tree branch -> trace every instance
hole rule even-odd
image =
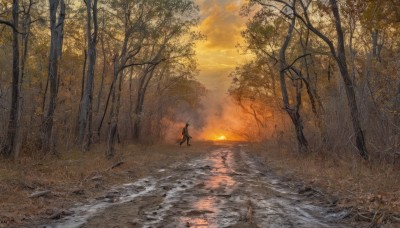
[[[295,59],[291,64],[287,66],[283,69],[280,71],[285,71],[291,68],[292,68],[292,67],[298,60],[302,58],[310,55],[311,57],[311,53],[307,53],[307,54],[302,55]]]
[[[163,61],[167,60],[165,59],[165,58],[158,61],[152,61],[137,63],[128,64],[124,66],[123,66],[121,70],[125,69],[129,67],[135,66],[150,65],[157,65]]]
[[[15,31],[19,33],[15,27],[14,24],[8,21],[7,21],[0,19],[0,24],[3,24],[12,28],[14,32]]]

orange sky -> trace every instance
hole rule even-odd
[[[243,122],[239,115],[241,112],[240,108],[233,104],[226,95],[232,79],[227,76],[239,65],[246,61],[246,57],[241,54],[237,46],[243,42],[240,32],[244,30],[247,19],[239,15],[240,9],[245,0],[195,0],[199,6],[201,19],[199,26],[200,32],[207,37],[207,39],[197,43],[196,51],[200,74],[197,79],[204,84],[208,90],[207,98],[205,98],[203,114],[207,119],[205,124],[198,133],[197,138],[210,139],[214,140],[225,136],[229,140],[239,140],[240,138],[232,133],[232,130],[241,130]],[[235,113],[238,115],[231,115]]]
[[[240,8],[245,0],[195,0],[199,6],[201,19],[199,29],[207,38],[205,41],[198,42],[196,50],[200,73],[198,78],[210,91],[219,94],[226,93],[230,83],[229,73],[233,71],[238,64],[243,63],[245,58],[239,52],[237,45],[242,42],[241,33],[245,26],[247,19],[239,15]]]

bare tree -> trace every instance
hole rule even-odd
[[[17,136],[17,130],[19,126],[19,122],[20,112],[21,112],[19,102],[20,104],[20,64],[19,41],[19,34],[18,30],[19,26],[19,0],[13,0],[12,13],[12,22],[1,20],[0,19],[0,23],[7,25],[13,29],[12,38],[13,55],[12,74],[12,96],[10,113],[9,118],[7,131],[7,135],[3,143],[1,152],[3,156],[8,158],[12,156],[16,156]]]
[[[114,59],[114,76],[113,81],[111,87],[112,100],[110,113],[109,120],[109,127],[107,139],[107,145],[106,156],[110,158],[114,156],[115,152],[115,142],[118,132],[118,124],[120,105],[121,90],[122,82],[119,69],[120,68],[118,64],[119,60],[116,55]]]
[[[347,64],[343,32],[337,0],[329,0],[330,8],[335,20],[335,24],[337,40],[337,47],[334,46],[334,42],[314,26],[309,17],[309,7],[312,1],[307,2],[305,1],[299,1],[300,7],[302,9],[301,13],[297,13],[296,9],[296,5],[292,5],[283,0],[271,0],[271,2],[282,4],[285,8],[290,9],[297,18],[311,31],[320,38],[328,45],[329,49],[339,68],[343,82],[344,81],[347,97],[348,104],[350,111],[354,134],[357,148],[360,154],[364,159],[368,159],[368,152],[365,143],[364,135],[361,126],[359,113],[355,93],[353,82],[349,73]],[[276,8],[276,6],[261,0],[253,0],[263,6]],[[279,9],[280,13],[284,13],[285,12]]]
[[[295,106],[291,107],[289,100],[287,88],[286,83],[286,79],[285,70],[287,69],[286,54],[286,50],[291,40],[296,21],[296,17],[293,15],[289,26],[287,35],[281,48],[279,53],[280,77],[280,82],[284,108],[289,115],[295,127],[296,134],[300,152],[307,150],[308,143],[304,135],[303,130],[303,125],[301,117],[299,111],[301,103],[301,95],[299,87],[299,83],[296,79],[296,91]],[[294,0],[292,5],[296,5],[296,0]]]
[[[100,133],[101,126],[108,107],[108,103],[111,96],[111,107],[109,117],[109,127],[107,139],[107,144],[106,157],[113,157],[115,152],[115,141],[118,134],[118,124],[122,83],[122,79],[125,69],[138,65],[142,65],[135,62],[135,57],[141,50],[146,33],[145,28],[145,21],[146,21],[144,13],[144,4],[139,5],[138,15],[135,16],[133,24],[130,17],[134,7],[127,2],[123,2],[122,5],[124,14],[123,17],[123,25],[125,29],[124,34],[124,39],[120,50],[115,54],[113,62],[113,79],[107,101],[103,117],[98,130]]]
[[[326,40],[330,47],[332,55],[334,56],[340,70],[342,78],[345,84],[345,87],[352,120],[354,134],[356,139],[356,145],[358,149],[360,154],[364,159],[368,159],[368,152],[365,143],[364,135],[361,126],[359,113],[353,83],[350,76],[347,64],[345,48],[344,38],[339,11],[337,0],[330,0],[331,8],[335,19],[335,23],[337,34],[337,54],[333,47],[333,43]],[[320,34],[319,37],[324,37],[324,36]],[[310,21],[307,19],[308,23]],[[303,7],[305,9],[304,4]]]
[[[265,50],[266,40],[270,37],[263,37],[267,34],[264,34],[258,30],[248,29],[244,34],[248,41],[253,43],[248,47],[255,51],[261,60],[262,59],[269,58],[275,62],[275,64],[279,64],[279,76],[280,88],[283,104],[283,108],[289,116],[294,126],[298,144],[299,151],[307,151],[308,147],[308,142],[303,131],[304,128],[303,121],[300,114],[300,110],[302,102],[302,98],[301,94],[304,83],[305,84],[313,111],[316,111],[314,95],[310,88],[310,84],[307,78],[303,77],[302,71],[298,68],[294,66],[297,61],[310,55],[311,54],[306,53],[296,58],[293,62],[289,64],[286,57],[286,52],[293,37],[296,23],[296,18],[293,13],[283,13],[284,18],[278,18],[283,21],[285,18],[289,18],[289,27],[283,42],[280,46],[279,57],[275,57],[273,52]],[[290,79],[295,89],[294,94],[292,99],[290,99],[290,95],[287,86],[287,79]],[[254,21],[251,22],[254,24],[258,24],[266,19],[263,11],[262,13],[258,14]],[[296,5],[296,0],[291,4]],[[264,60],[264,62],[268,62],[268,60]],[[272,82],[274,79],[272,75]],[[276,44],[277,47],[280,44]],[[269,73],[273,75],[273,72]]]
[[[46,153],[50,151],[54,153],[53,125],[54,121],[54,116],[56,107],[58,86],[58,62],[61,57],[62,52],[63,36],[65,13],[66,6],[65,5],[64,0],[49,0],[50,8],[50,25],[51,39],[49,55],[49,61],[48,76],[50,84],[50,97],[48,107],[43,119],[42,126],[42,150]]]
[[[82,148],[84,150],[89,150],[92,139],[92,119],[93,97],[94,71],[96,60],[96,50],[98,30],[98,23],[97,10],[98,0],[84,0],[86,5],[87,17],[87,34],[88,56],[88,63],[86,75],[86,81],[84,94],[81,102],[79,122],[79,142],[83,143]]]
[[[139,76],[139,83],[137,93],[137,99],[134,111],[135,117],[133,132],[133,136],[135,140],[138,140],[141,132],[141,120],[143,116],[143,107],[146,93],[149,83],[156,74],[154,72],[161,62],[169,62],[169,64],[178,64],[179,59],[190,59],[194,54],[192,50],[192,41],[199,38],[198,36],[189,33],[190,29],[195,23],[195,22],[189,18],[196,12],[196,7],[191,1],[174,0],[174,3],[170,5],[169,4],[161,3],[163,12],[152,30],[152,34],[149,35],[149,42],[152,43],[145,53],[145,57],[150,64],[148,64],[142,68],[141,74]],[[176,17],[170,15],[175,15],[179,11],[190,16],[188,18]],[[189,34],[190,38],[188,42],[178,41],[185,34]]]
[[[18,117],[18,123],[16,133],[16,143],[15,147],[14,158],[18,156],[20,152],[22,144],[21,137],[22,132],[21,131],[21,119],[23,112],[24,94],[22,84],[23,86],[26,70],[26,66],[28,54],[28,50],[29,38],[31,31],[31,10],[34,3],[32,0],[30,0],[26,5],[23,1],[22,9],[23,7],[22,24],[21,29],[23,34],[22,35],[22,55],[20,61],[20,65],[19,88],[19,95],[20,93],[18,104],[19,108]]]
[[[98,92],[96,108],[95,112],[98,113],[100,109],[100,105],[101,99],[103,92],[104,82],[106,67],[107,63],[105,46],[104,41],[105,34],[104,30],[105,26],[104,14],[103,13],[102,22],[102,27],[101,40],[100,38],[101,43],[101,47],[103,59],[103,64],[102,68],[101,81],[100,87]]]

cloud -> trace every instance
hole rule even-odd
[[[200,31],[204,33],[207,37],[207,39],[202,45],[207,48],[213,48],[217,49],[224,48],[233,48],[241,38],[240,33],[243,27],[245,22],[245,18],[239,16],[239,11],[243,1],[221,0],[198,0],[197,3],[199,4],[201,11],[201,22],[199,27]]]
[[[233,132],[240,132],[245,125],[244,120],[237,115],[241,112],[240,108],[233,104],[228,96],[228,89],[232,80],[228,76],[237,66],[244,63],[249,57],[241,54],[236,45],[244,43],[240,31],[244,30],[247,19],[239,15],[240,9],[245,0],[195,0],[200,8],[200,14],[201,20],[198,28],[201,33],[205,35],[207,39],[197,43],[196,52],[200,70],[199,81],[205,85],[209,92],[204,100],[204,109],[201,114],[206,118],[205,125],[200,129],[196,129],[199,137],[205,139],[211,139],[219,136],[222,134],[232,140],[237,139],[241,138]]]
[[[210,90],[215,91],[221,95],[227,92],[230,82],[229,73],[233,71],[236,66],[244,62],[246,57],[241,55],[237,47],[238,44],[243,43],[241,32],[245,27],[247,19],[239,15],[240,8],[245,0],[195,0],[200,8],[200,14],[201,20],[198,28],[200,32],[204,34],[208,39],[197,43],[196,51],[200,72],[199,80]]]

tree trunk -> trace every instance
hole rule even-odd
[[[337,46],[335,50],[333,42],[326,36],[314,27],[311,22],[307,10],[307,8],[303,1],[300,1],[304,15],[303,19],[299,14],[295,13],[296,17],[299,17],[311,31],[323,40],[329,47],[332,55],[337,63],[341,73],[341,76],[344,82],[347,96],[348,104],[350,111],[351,115],[351,119],[353,127],[354,135],[356,139],[356,146],[360,154],[364,159],[368,159],[368,152],[365,143],[364,137],[359,119],[359,114],[355,95],[354,86],[349,73],[346,60],[346,56],[344,44],[344,37],[342,28],[337,0],[329,0],[331,7],[332,12],[335,19],[335,24],[337,35]]]
[[[42,123],[42,150],[46,153],[50,151],[54,153],[53,129],[54,115],[56,106],[58,83],[58,61],[61,56],[62,45],[63,41],[63,31],[65,15],[65,5],[64,0],[49,0],[50,10],[50,22],[51,38],[48,75],[50,84],[50,97],[48,107]],[[60,3],[60,10],[57,21],[57,10]]]
[[[81,108],[81,104],[83,100],[85,88],[85,78],[86,74],[87,58],[87,51],[85,48],[83,52],[84,58],[83,67],[82,71],[81,84],[81,89],[80,100],[78,110],[78,114],[77,112],[78,118],[76,128],[77,132],[79,129],[80,121],[79,117],[80,119]]]
[[[299,151],[306,151],[308,146],[308,143],[304,135],[303,130],[303,123],[299,112],[301,104],[301,88],[300,83],[301,85],[302,81],[298,80],[296,82],[296,102],[295,106],[289,114],[293,123],[295,126],[296,134],[298,142],[299,147]]]
[[[300,36],[300,45],[301,45],[304,57],[302,62],[303,66],[304,67],[306,72],[306,76],[305,78],[297,72],[296,72],[301,78],[305,84],[306,86],[307,93],[309,97],[312,109],[313,112],[316,118],[319,119],[319,114],[317,110],[316,101],[315,101],[317,97],[316,97],[314,93],[315,89],[312,88],[312,82],[311,84],[309,65],[307,59],[307,53],[309,41],[309,32],[308,28],[307,31],[304,45]]]
[[[14,26],[12,38],[13,54],[13,66],[12,86],[12,90],[11,105],[8,126],[7,131],[7,135],[3,144],[1,153],[2,153],[4,157],[8,158],[15,155],[16,150],[17,138],[17,129],[19,125],[20,107],[20,81],[19,45],[18,30],[17,32],[19,22],[18,18],[19,8],[19,0],[13,0],[12,12],[13,22],[13,26]]]
[[[279,53],[280,73],[280,82],[283,101],[285,111],[287,112],[291,119],[295,127],[295,131],[297,138],[298,143],[299,151],[306,151],[307,149],[308,143],[304,135],[303,131],[303,127],[301,117],[299,113],[299,109],[301,100],[299,89],[300,88],[296,87],[296,103],[295,107],[290,107],[289,97],[286,84],[285,73],[285,69],[287,68],[286,57],[286,50],[290,42],[294,28],[296,20],[295,16],[292,17],[291,23],[289,27],[287,35]],[[294,6],[296,1],[294,1],[293,4]]]
[[[102,126],[108,109],[109,105],[110,98],[112,94],[114,86],[114,81],[113,81],[110,87],[106,102],[103,114],[98,127],[97,132],[98,136],[100,136]]]
[[[143,73],[139,80],[139,83],[137,91],[137,95],[136,99],[137,99],[135,107],[135,112],[134,110],[135,117],[133,129],[133,136],[134,140],[138,140],[140,136],[140,131],[141,131],[140,127],[141,123],[141,117],[143,105],[143,101],[144,93],[143,88],[145,83],[145,79],[149,73],[149,67],[144,67]]]
[[[106,53],[104,43],[104,15],[103,17],[103,23],[102,21],[103,27],[103,31],[101,37],[101,45],[103,57],[103,62],[101,78],[101,82],[97,98],[97,102],[96,111],[94,112],[98,113],[100,109],[100,103],[103,91],[104,84],[104,80],[106,68],[106,62],[107,64],[106,57]]]
[[[18,157],[19,154],[21,149],[22,144],[21,139],[22,135],[21,128],[21,119],[23,112],[23,103],[24,103],[22,86],[24,82],[25,74],[25,68],[27,60],[28,53],[28,49],[30,30],[31,18],[30,13],[32,5],[33,5],[32,0],[30,0],[29,3],[28,7],[26,11],[25,10],[23,16],[22,29],[23,33],[22,40],[23,49],[22,50],[22,56],[20,64],[20,70],[19,89],[18,89],[20,94],[19,98],[18,107],[19,111],[18,113],[16,135],[16,140],[15,147],[14,158]]]
[[[372,34],[372,54],[374,58],[377,58],[378,54],[378,37],[379,33],[377,29],[373,29],[371,36]]]
[[[110,91],[112,94],[112,101],[110,113],[109,123],[108,144],[106,152],[106,157],[110,158],[114,156],[115,152],[115,141],[118,134],[118,124],[120,100],[121,94],[122,80],[123,70],[125,66],[127,57],[127,50],[130,33],[125,33],[124,41],[122,47],[121,54],[114,57],[114,68],[113,73],[114,77]],[[116,90],[118,85],[118,91]],[[107,105],[105,111],[105,113],[107,109]],[[100,130],[101,124],[99,128]],[[127,21],[124,22],[127,23]]]
[[[132,114],[134,101],[133,96],[133,90],[132,86],[133,82],[133,70],[132,68],[130,73],[129,80],[129,106],[128,110],[129,122],[129,128],[133,130],[134,129],[133,122],[133,116]],[[131,131],[132,137],[134,139],[133,134]]]
[[[141,128],[141,121],[145,96],[148,85],[154,74],[154,71],[156,67],[156,65],[151,65],[147,67],[146,67],[143,74],[139,82],[139,86],[137,96],[137,100],[135,108],[135,112],[134,131],[134,136],[133,134],[134,139],[138,140],[140,136]]]
[[[86,75],[86,85],[83,98],[81,104],[81,110],[79,120],[79,140],[82,145],[82,150],[89,150],[92,138],[91,124],[93,103],[93,95],[94,75],[94,71],[96,60],[96,55],[97,33],[98,29],[97,18],[97,0],[93,0],[93,6],[92,4],[92,0],[86,0],[87,16],[87,29],[88,51],[88,65]],[[92,32],[92,19],[93,21],[93,35]]]
[[[345,88],[351,115],[351,119],[353,127],[354,135],[356,139],[356,146],[358,149],[360,154],[364,159],[368,159],[368,152],[365,143],[365,141],[359,118],[359,113],[357,105],[354,87],[348,71],[344,42],[344,38],[337,1],[338,0],[330,0],[331,6],[332,11],[335,19],[337,35],[338,42],[337,45],[337,60],[338,64],[345,86]]]
[[[114,58],[114,75],[112,91],[112,100],[110,113],[109,126],[108,140],[107,145],[106,157],[110,158],[114,156],[115,152],[115,142],[117,137],[118,131],[118,122],[119,110],[119,106],[121,87],[121,83],[122,81],[119,75],[120,74],[119,69],[118,58]]]

